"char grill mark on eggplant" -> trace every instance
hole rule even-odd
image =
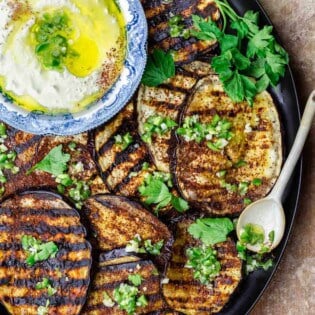
[[[282,162],[281,141],[281,135],[279,117],[274,103],[268,92],[263,92],[256,97],[253,107],[249,106],[247,102],[233,104],[223,91],[223,88],[216,74],[200,79],[191,95],[183,111],[180,124],[187,118],[197,116],[200,122],[208,125],[216,114],[232,123],[231,130],[233,136],[226,146],[222,150],[214,151],[207,146],[207,142],[212,140],[204,140],[199,143],[195,141],[187,141],[180,136],[175,151],[175,158],[172,164],[172,171],[179,190],[184,198],[201,211],[222,216],[227,215],[238,215],[244,208],[244,197],[254,201],[265,196],[270,190],[279,174]],[[244,194],[225,188],[222,183],[227,183],[238,187],[240,183],[245,183],[248,188]],[[252,185],[254,178],[262,180],[262,184],[258,186]],[[217,174],[221,171],[227,171],[223,179]],[[238,161],[243,161],[244,165],[237,167]]]
[[[84,210],[92,230],[92,234],[96,234],[95,242],[95,246],[102,251],[107,251],[120,248],[125,248],[128,243],[134,239],[135,235],[139,235],[142,240],[151,240],[153,244],[163,240],[166,247],[171,240],[171,235],[167,227],[154,216],[138,203],[131,201],[126,198],[118,196],[102,195],[89,198],[85,203]]]
[[[128,280],[128,276],[134,274],[140,275],[144,279],[139,287],[139,296],[144,294],[148,302],[147,306],[135,309],[137,314],[146,314],[165,309],[165,303],[160,291],[160,278],[156,273],[156,269],[152,262],[147,260],[142,260],[135,262],[129,262],[122,264],[99,266],[96,272],[94,280],[92,282],[88,299],[82,313],[84,315],[122,315],[127,313],[119,309],[117,304],[113,307],[107,307],[103,304],[104,292],[106,292],[113,300],[113,291],[121,284],[125,283],[131,285]]]
[[[133,102],[130,102],[122,111],[109,122],[97,129],[94,133],[95,153],[97,162],[103,179],[110,191],[116,194],[129,197],[138,197],[138,188],[143,182],[148,170],[143,169],[143,162],[148,162],[150,169],[154,168],[147,149],[145,145],[141,140],[137,132],[136,116]],[[133,141],[128,147],[124,149],[115,142],[115,137],[119,136],[123,136],[128,133],[132,136]]]
[[[169,283],[162,285],[163,293],[167,303],[172,308],[185,314],[210,314],[219,312],[228,301],[241,280],[241,276],[242,262],[238,256],[234,242],[230,239],[222,243],[216,244],[215,248],[218,254],[218,259],[221,265],[221,269],[220,274],[215,278],[212,289],[195,280],[193,276],[192,270],[184,267],[187,261],[186,254],[186,250],[190,247],[200,246],[200,242],[192,238],[187,230],[189,226],[194,221],[185,219],[178,223],[176,229],[175,241],[173,247],[172,257],[165,276],[169,279]]]
[[[0,226],[2,231],[0,235],[0,250],[1,254],[0,265],[0,299],[11,314],[37,314],[38,306],[45,306],[48,299],[50,303],[49,309],[51,314],[79,314],[85,301],[90,278],[91,254],[91,245],[85,240],[86,232],[80,221],[78,213],[58,197],[50,193],[42,192],[33,192],[16,196],[3,202],[0,209]],[[21,240],[24,235],[32,236],[44,242],[52,241],[59,247],[56,256],[30,266],[26,263],[27,253],[22,249]],[[56,293],[49,297],[46,289],[40,290],[35,288],[37,283],[43,281],[44,278],[48,278]]]
[[[165,3],[162,1],[148,1],[142,0],[143,5],[148,22],[149,28],[149,46],[151,49],[156,48],[161,48],[165,50],[172,50],[174,53],[174,58],[177,63],[186,63],[191,61],[200,56],[211,53],[216,48],[216,41],[201,41],[191,37],[187,39],[180,37],[171,37],[168,23],[169,19],[173,16],[179,15],[183,17],[183,22],[186,28],[192,27],[192,15],[196,14],[203,17],[211,17],[214,21],[218,21],[220,17],[219,11],[213,0],[183,1],[176,0]]]

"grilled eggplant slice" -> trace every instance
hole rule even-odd
[[[187,261],[186,254],[186,249],[192,247],[200,245],[199,241],[192,238],[187,230],[193,220],[185,219],[177,224],[176,233],[172,256],[166,275],[169,280],[169,282],[162,285],[163,293],[168,305],[175,310],[190,315],[205,315],[219,312],[228,301],[230,297],[238,285],[241,279],[241,274],[242,264],[236,250],[235,243],[230,239],[222,243],[216,244],[215,247],[221,267],[220,273],[215,279],[212,287],[203,285],[198,281],[193,278],[192,270],[184,267]]]
[[[155,116],[166,117],[171,119],[176,122],[178,121],[178,116],[188,98],[198,79],[210,74],[212,73],[209,63],[205,63],[200,61],[197,61],[190,64],[183,66],[183,68],[178,68],[176,76],[168,80],[166,83],[159,87],[153,87],[141,86],[138,93],[137,103],[138,125],[138,130],[140,135],[145,134],[145,124],[149,117]],[[171,129],[169,131],[161,135],[153,135],[151,139],[147,144],[155,165],[159,171],[170,173],[171,145]]]
[[[84,210],[89,221],[92,230],[96,237],[97,247],[102,251],[107,251],[119,248],[124,248],[129,242],[135,238],[135,235],[139,235],[142,240],[151,240],[153,244],[163,240],[165,246],[171,241],[171,235],[167,227],[162,223],[158,219],[139,204],[135,202],[131,201],[124,197],[107,195],[99,195],[89,198],[85,203]]]
[[[173,166],[173,170],[181,195],[197,208],[209,213],[219,215],[237,215],[244,209],[244,202],[256,200],[266,195],[273,185],[279,174],[282,161],[282,144],[279,117],[274,103],[268,92],[264,92],[257,96],[251,108],[246,102],[234,104],[224,92],[217,76],[211,75],[199,81],[184,110],[180,124],[181,126],[185,118],[196,116],[202,124],[209,124],[216,114],[228,120],[232,125],[231,129],[233,136],[228,145],[221,150],[215,151],[207,146],[207,139],[199,143],[195,141],[186,141],[184,137],[180,137],[176,150],[176,160]],[[222,170],[225,174],[220,176]]]
[[[0,250],[1,254],[0,263],[1,278],[0,283],[0,300],[10,313],[18,315],[23,314],[37,315],[40,306],[45,307],[48,300],[49,302],[47,314],[79,314],[85,301],[89,284],[91,260],[91,246],[85,239],[86,234],[85,229],[80,222],[79,214],[67,204],[54,194],[45,192],[35,192],[16,196],[3,202],[0,208],[0,223],[1,233]],[[21,240],[24,235],[32,236],[43,242],[54,242],[58,247],[58,251],[55,257],[29,266],[26,262],[27,255],[21,244]],[[48,279],[56,292],[49,297],[47,289],[40,290],[35,288],[37,283],[41,282],[44,278]]]
[[[145,134],[145,124],[150,117],[155,117],[159,116],[164,118],[166,117],[171,119],[176,122],[178,118],[178,114],[186,99],[189,91],[195,85],[196,81],[195,77],[181,75],[177,75],[170,80],[168,86],[156,87],[151,87],[141,86],[138,93],[137,107],[139,132],[140,135]],[[152,135],[151,141],[147,143],[149,149],[157,169],[163,172],[170,173],[169,160],[169,153],[171,137],[171,130],[168,130],[167,132],[161,135]],[[176,88],[188,89],[184,91],[180,91]]]
[[[137,132],[137,127],[135,113],[134,103],[130,102],[122,111],[109,122],[97,129],[94,134],[95,149],[96,159],[100,169],[102,177],[107,186],[111,192],[120,195],[130,197],[138,197],[138,188],[143,182],[146,175],[155,168],[151,162],[149,153],[145,145],[141,140]],[[126,147],[118,143],[116,139],[122,137],[128,133],[131,137],[131,143]],[[145,163],[149,163],[148,167],[144,168]]]
[[[56,189],[57,184],[54,178],[48,173],[41,171],[35,171],[28,175],[25,174],[29,169],[45,157],[53,147],[63,143],[64,150],[71,154],[71,159],[70,164],[73,165],[80,163],[84,169],[76,173],[73,168],[70,168],[70,175],[79,180],[89,183],[92,195],[100,193],[105,193],[109,191],[98,174],[96,166],[87,148],[88,140],[88,136],[86,132],[78,135],[63,137],[39,136],[26,133],[7,126],[7,132],[8,136],[4,144],[6,145],[8,149],[14,151],[17,155],[15,163],[20,170],[17,174],[13,174],[9,171],[4,172],[8,180],[4,185],[5,189],[4,193],[0,198],[4,198],[17,192],[39,188]],[[70,150],[67,145],[71,143],[76,143],[76,150]]]
[[[192,27],[192,15],[196,14],[205,18],[211,17],[213,21],[218,21],[220,17],[219,11],[213,0],[179,1],[180,0],[170,1],[157,0],[157,1],[142,0],[142,2],[148,22],[149,28],[149,47],[152,49],[157,47],[168,51],[171,50],[174,54],[175,61],[179,63],[189,62],[200,56],[211,53],[216,46],[216,41],[201,41],[191,37],[187,39],[180,37],[171,37],[170,32],[170,28],[168,22],[172,16],[182,16],[184,27],[188,29]]]
[[[120,309],[116,302],[112,307],[108,304],[104,303],[104,295],[108,295],[114,304],[113,296],[115,288],[117,288],[122,284],[131,284],[128,280],[128,275],[140,275],[143,279],[139,288],[139,295],[145,295],[147,302],[147,306],[141,307],[137,307],[136,314],[146,314],[164,309],[165,305],[160,289],[160,279],[157,270],[152,262],[147,260],[143,260],[136,262],[132,262],[107,266],[99,266],[91,286],[89,297],[82,313],[84,315],[124,315],[128,313]]]

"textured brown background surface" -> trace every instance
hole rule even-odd
[[[277,272],[270,285],[251,315],[315,315],[315,157],[315,120],[313,126],[304,150],[304,175],[299,209],[293,232],[283,259]],[[315,88],[315,0],[260,0],[273,22],[283,42],[291,57],[291,64],[296,80],[300,101],[303,108],[309,93]]]

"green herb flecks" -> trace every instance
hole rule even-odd
[[[71,37],[72,30],[69,19],[65,12],[62,11],[58,11],[51,14],[46,13],[39,19],[35,23],[32,30],[36,44],[35,52],[43,66],[48,69],[56,69],[61,70],[63,67],[65,58],[70,54],[74,56],[78,56],[76,52],[72,50],[69,44],[69,40]]]
[[[47,278],[43,278],[43,280],[35,285],[35,289],[38,290],[42,290],[47,289],[47,293],[49,297],[50,296],[54,295],[57,291],[56,289],[52,287],[52,282]]]
[[[9,149],[4,143],[8,136],[7,133],[7,129],[5,124],[4,123],[0,123],[0,197],[4,194],[5,190],[5,186],[4,186],[7,181],[7,175],[6,173],[10,172],[13,174],[17,174],[20,170],[18,166],[16,166],[15,162],[17,155],[15,151],[9,150]]]
[[[129,242],[126,247],[126,252],[143,253],[147,253],[156,256],[160,255],[162,249],[164,244],[164,240],[161,240],[153,244],[151,239],[148,239],[143,241],[139,235],[135,235],[134,239]]]
[[[144,198],[144,202],[148,205],[154,204],[156,207],[156,211],[158,211],[163,208],[164,208],[170,204],[179,212],[183,212],[189,209],[188,203],[183,199],[174,195],[170,190],[173,186],[170,174],[159,172],[155,172],[152,174],[147,174],[143,183],[138,189],[140,193],[140,195]]]
[[[245,261],[245,270],[246,274],[254,271],[260,268],[267,270],[273,266],[273,260],[270,258],[266,258],[265,254],[269,252],[274,239],[275,232],[271,231],[268,235],[268,242],[265,241],[265,233],[264,229],[260,226],[255,224],[246,224],[242,230],[240,236],[240,241],[237,242],[237,250],[240,258]],[[247,250],[247,245],[256,246],[260,246],[260,250],[256,255]]]
[[[213,280],[220,274],[221,266],[217,258],[217,252],[210,246],[202,246],[200,247],[187,248],[186,255],[188,259],[185,267],[193,270],[193,275],[195,279],[199,281],[204,285],[210,285]]]
[[[201,219],[197,219],[195,223],[194,223],[189,226],[188,231],[194,238],[201,240],[203,244],[208,245],[214,245],[218,243],[226,241],[228,234],[234,230],[234,226],[232,221],[228,218],[205,218]]]
[[[265,234],[264,230],[261,226],[254,224],[246,224],[241,232],[240,239],[240,240],[243,244],[256,245],[262,245],[265,239]]]
[[[116,146],[117,145],[123,150],[127,149],[134,141],[134,140],[130,132],[125,133],[127,134],[121,135],[117,135],[114,137],[115,141]]]
[[[240,102],[245,100],[252,104],[256,94],[265,90],[269,85],[276,86],[280,78],[284,76],[286,66],[289,60],[288,55],[284,49],[277,43],[272,33],[273,28],[270,26],[265,26],[261,29],[258,25],[259,14],[252,11],[247,11],[243,17],[237,14],[226,0],[215,0],[220,10],[223,20],[223,26],[222,30],[210,19],[206,20],[198,16],[193,16],[194,28],[191,34],[201,40],[216,40],[219,42],[221,51],[220,55],[213,58],[211,64],[213,68],[218,74],[226,92],[234,102]],[[230,34],[226,33],[228,21],[235,34]]]
[[[119,287],[115,288],[114,293],[114,300],[118,305],[121,310],[125,310],[128,314],[135,314],[137,307],[144,307],[148,305],[148,301],[144,295],[139,295],[139,290],[137,287],[126,284],[124,283],[119,285]]]
[[[154,115],[149,117],[148,118],[143,125],[144,131],[144,132],[141,137],[143,141],[147,143],[151,143],[152,139],[152,136],[157,135],[155,136],[160,136],[165,134],[170,131],[178,125],[175,121],[168,117],[163,117],[158,115]]]
[[[172,37],[183,37],[184,39],[188,39],[190,36],[190,30],[185,28],[184,19],[181,15],[174,15],[176,16],[172,16],[169,20],[168,23],[170,35]]]
[[[33,266],[38,262],[44,261],[48,259],[53,258],[55,257],[58,251],[58,246],[53,242],[45,242],[45,243],[29,235],[23,235],[21,241],[23,250],[26,251],[27,255],[26,262],[29,266]]]
[[[128,281],[132,283],[133,285],[137,287],[140,286],[143,280],[142,276],[138,274],[133,274],[128,276]]]
[[[237,247],[238,255],[245,263],[245,272],[247,275],[252,272],[256,270],[261,269],[267,270],[273,266],[273,259],[265,256],[264,253],[260,253],[254,254],[248,251],[245,245],[240,242],[237,242]]]
[[[196,115],[190,117],[186,117],[182,126],[177,129],[176,133],[181,136],[187,141],[195,141],[200,144],[202,141],[207,140],[207,145],[211,150],[215,151],[219,151],[223,149],[229,142],[232,138],[233,134],[231,131],[232,124],[227,119],[222,118],[218,115],[213,116],[212,121],[207,124],[199,122],[199,117]]]
[[[155,49],[152,55],[149,55],[148,60],[142,79],[142,84],[149,86],[157,86],[163,83],[168,79],[173,77],[175,74],[175,64],[172,56],[169,52],[167,53],[160,49]]]

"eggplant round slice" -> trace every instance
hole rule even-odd
[[[16,196],[3,202],[0,208],[0,269],[1,273],[0,286],[0,300],[10,313],[15,315],[26,314],[32,315],[43,314],[74,315],[79,313],[85,301],[90,279],[91,255],[91,245],[86,240],[86,230],[80,222],[79,214],[60,198],[52,193],[44,192],[33,192]]]
[[[238,255],[234,241],[229,239],[225,242],[217,244],[214,247],[217,252],[217,258],[221,266],[221,270],[218,276],[214,280],[211,286],[201,284],[198,280],[194,279],[192,269],[186,268],[185,266],[187,262],[186,250],[189,248],[199,246],[200,242],[192,238],[187,230],[194,221],[186,219],[177,224],[176,233],[172,256],[169,266],[166,273],[166,283],[162,284],[163,294],[169,306],[173,309],[182,313],[190,315],[206,315],[219,312],[229,300],[231,296],[237,287],[241,279],[242,271],[242,263]]]
[[[90,198],[86,201],[83,210],[84,210],[95,238],[97,248],[102,251],[109,251],[114,249],[126,247],[136,236],[140,237],[141,241],[151,240],[151,244],[155,244],[163,240],[164,249],[171,240],[171,235],[167,227],[141,205],[124,197],[108,195],[98,195]]]
[[[282,162],[282,143],[279,116],[275,105],[269,93],[265,92],[257,95],[251,107],[247,102],[233,103],[225,93],[217,75],[212,75],[199,80],[182,114],[180,127],[177,131],[178,137],[178,143],[176,149],[176,158],[172,168],[178,188],[184,198],[198,209],[211,214],[222,215],[237,215],[244,209],[247,204],[263,197],[269,192],[278,177]]]
[[[123,315],[128,314],[121,305],[132,304],[132,299],[128,301],[128,296],[123,297],[123,290],[129,287],[129,289],[138,291],[135,298],[138,299],[142,296],[145,301],[142,305],[135,308],[134,312],[130,312],[130,314],[161,314],[157,311],[163,310],[166,306],[161,293],[160,284],[160,278],[157,269],[151,261],[147,260],[143,260],[135,262],[133,261],[121,264],[98,266],[94,279],[92,282],[87,302],[83,310],[82,315]],[[115,298],[115,291],[119,290],[120,288],[122,296],[126,301],[120,301]],[[134,283],[130,280],[130,276],[138,277],[139,281],[138,283]]]

